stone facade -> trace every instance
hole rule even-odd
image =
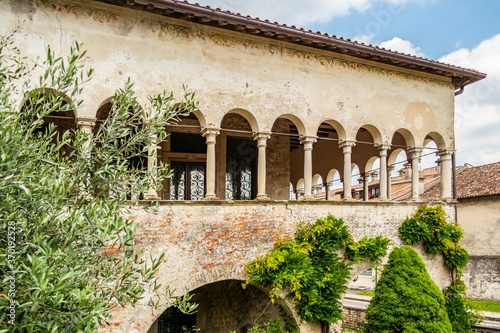
[[[147,166],[151,168],[158,160],[171,164],[183,164],[186,176],[195,164],[201,182],[184,181],[182,190],[199,192],[194,201],[172,200],[172,189],[182,186],[170,179],[163,180],[164,189],[158,193],[149,190],[145,198],[161,201],[157,212],[143,210],[146,205],[129,207],[130,217],[139,223],[137,245],[152,255],[167,254],[158,274],[159,281],[181,293],[197,290],[211,298],[222,292],[242,300],[246,297],[236,284],[246,279],[244,265],[270,250],[277,239],[292,236],[299,221],[312,222],[329,214],[344,219],[355,239],[385,235],[399,247],[398,226],[419,206],[418,161],[426,142],[435,141],[442,160],[443,185],[441,198],[450,221],[454,221],[454,203],[449,201],[451,192],[450,157],[454,150],[454,91],[482,78],[483,74],[331,37],[330,44],[291,36],[298,32],[313,39],[319,37],[303,30],[282,26],[264,31],[265,21],[257,29],[236,22],[241,16],[213,9],[208,16],[200,13],[206,9],[183,2],[96,0],[0,0],[0,33],[7,34],[21,19],[26,21],[24,28],[13,37],[20,49],[30,58],[44,57],[47,45],[62,55],[68,54],[74,41],[83,42],[87,52],[83,62],[87,68],[94,68],[94,75],[79,98],[84,102],[68,116],[80,129],[90,133],[97,120],[105,119],[107,105],[114,94],[130,78],[147,117],[149,96],[168,88],[178,99],[183,93],[183,83],[194,89],[199,106],[193,115],[167,127],[171,138],[159,143],[159,151],[150,150]],[[111,326],[102,327],[103,332],[146,333],[165,309],[151,309],[145,303],[116,310]],[[405,151],[412,163],[412,201],[397,203],[388,201],[385,185],[390,165],[400,151]],[[377,202],[351,202],[351,169],[357,165],[362,173],[370,170],[376,159],[380,159],[381,200]],[[200,299],[204,318],[199,320],[205,331],[236,329],[240,331],[255,317],[253,312],[239,322],[225,316],[208,300]],[[312,202],[312,178],[330,181],[336,170],[340,173],[344,188],[343,201]],[[449,274],[440,257],[427,255],[418,249],[438,287],[449,285]],[[318,323],[301,323],[290,301],[282,297],[280,307],[290,314],[304,333],[321,331]],[[228,181],[230,177],[241,191],[247,186],[248,200],[228,200]],[[240,163],[234,174],[229,173],[229,151],[244,156],[253,164]],[[304,201],[289,201],[290,184],[296,190],[302,183]],[[244,139],[252,149],[231,149],[231,138]],[[173,136],[180,134],[189,135],[192,145],[175,144]],[[227,300],[221,301],[228,312],[233,314],[238,307]],[[354,277],[368,267],[366,261],[354,269]],[[344,43],[369,51],[357,52],[343,48]],[[264,301],[260,298],[252,311],[260,311]],[[177,12],[183,6],[198,13]],[[12,96],[18,100],[22,112],[22,96]],[[203,139],[207,146],[195,147]],[[215,13],[228,19],[214,19]],[[229,279],[234,282],[213,285]]]

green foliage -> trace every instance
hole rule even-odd
[[[466,298],[466,288],[464,283],[459,279],[456,283],[449,286],[443,290],[446,303],[446,309],[453,328],[453,332],[460,333],[465,333],[472,332],[471,326],[479,322],[481,317],[478,311],[473,309],[471,301]]]
[[[269,319],[265,321],[262,325],[255,325],[247,332],[252,333],[298,333],[299,331],[296,326],[287,325],[280,319],[275,318],[273,319]]]
[[[144,193],[151,185],[154,174],[165,176],[168,170],[164,166],[142,173],[136,172],[129,161],[137,156],[146,156],[151,136],[164,137],[164,127],[179,115],[170,92],[163,92],[151,98],[151,106],[147,109],[149,121],[141,125],[141,110],[134,96],[132,84],[128,83],[114,95],[109,118],[100,127],[97,135],[77,131],[58,134],[54,127],[45,125],[43,117],[80,106],[79,96],[82,92],[82,84],[89,80],[92,70],[85,71],[80,62],[85,54],[78,43],[74,45],[67,59],[56,57],[49,47],[46,61],[38,65],[41,75],[36,77],[13,44],[11,37],[0,37],[0,224],[0,277],[3,287],[0,299],[0,332],[97,332],[111,315],[112,308],[138,303],[146,290],[158,296],[150,301],[155,304],[172,301],[170,292],[164,295],[157,294],[160,286],[156,284],[156,272],[164,256],[144,258],[142,250],[135,245],[135,235],[138,225],[127,218],[124,210],[126,195],[132,188]],[[175,302],[185,311],[195,310],[187,295]],[[182,102],[188,112],[194,108],[193,95],[187,92]],[[22,96],[26,102],[21,113],[18,109],[18,101],[11,100],[16,96]]]
[[[471,332],[471,326],[475,323],[480,321],[478,314],[472,310],[470,303],[465,297],[465,285],[460,279],[461,270],[466,267],[468,260],[468,253],[460,244],[464,232],[459,226],[455,226],[447,223],[443,209],[439,206],[433,207],[421,206],[411,218],[406,219],[400,229],[400,237],[409,244],[413,245],[420,241],[422,241],[427,253],[442,253],[445,263],[454,273],[455,268],[458,273],[456,280],[448,287],[443,290],[446,300],[446,309],[454,332]]]
[[[460,241],[463,237],[463,230],[458,226],[452,225],[447,223],[444,211],[441,206],[431,207],[424,206],[419,207],[413,216],[405,220],[399,229],[400,233],[400,238],[410,245],[414,245],[421,241],[427,253],[440,253],[444,256],[445,264],[450,268],[455,268],[462,269],[468,264],[468,254],[466,250],[460,246]]]
[[[246,269],[251,276],[246,283],[263,286],[271,290],[270,295],[273,300],[277,295],[277,291],[281,289],[287,289],[291,298],[296,302],[298,313],[303,321],[319,321],[330,324],[342,318],[341,294],[345,293],[350,275],[350,266],[365,258],[370,258],[375,265],[386,252],[390,240],[381,236],[374,239],[363,238],[360,242],[355,242],[341,219],[337,219],[330,215],[325,219],[319,219],[313,224],[304,224],[299,227],[293,240],[283,240],[276,242],[273,251],[266,255],[255,260],[247,265]],[[342,249],[345,249],[344,256],[340,255]]]
[[[452,328],[445,309],[445,301],[441,292],[431,279],[422,260],[412,248],[408,246],[394,249],[389,256],[388,266],[384,270],[375,289],[375,295],[372,299],[366,313],[367,324],[365,332],[452,332]]]

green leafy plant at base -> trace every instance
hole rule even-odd
[[[73,110],[81,105],[82,85],[89,80],[92,70],[85,70],[81,62],[85,55],[80,44],[75,43],[67,58],[57,57],[48,46],[45,62],[38,64],[41,75],[36,75],[13,43],[12,36],[0,37],[0,224],[0,278],[3,285],[0,300],[0,332],[26,332],[35,333],[58,332],[75,332],[94,333],[111,318],[113,308],[136,304],[146,294],[155,295],[150,304],[173,303],[184,311],[193,311],[195,306],[189,303],[189,296],[172,299],[172,292],[160,293],[156,274],[164,255],[147,257],[134,242],[138,224],[128,218],[124,209],[131,188],[143,193],[154,186],[154,175],[168,176],[168,169],[162,165],[142,173],[137,172],[131,162],[134,157],[145,157],[152,137],[165,138],[164,127],[183,113],[175,109],[172,94],[164,91],[150,98],[150,106],[140,107],[134,96],[133,86],[129,81],[114,95],[108,119],[100,125],[96,135],[79,131],[57,132],[55,126],[45,122],[46,116]],[[186,92],[182,103],[188,112],[195,107],[192,93]],[[149,121],[140,126],[143,110],[148,112]],[[17,96],[21,96],[25,103],[20,113]]]
[[[304,224],[300,225],[293,239],[277,241],[270,253],[253,261],[246,266],[246,270],[251,276],[246,283],[259,285],[269,289],[271,298],[278,297],[277,290],[284,289],[289,290],[289,295],[296,304],[298,313],[303,321],[320,321],[324,327],[342,318],[342,310],[341,297],[346,291],[348,281],[350,277],[350,266],[366,258],[370,259],[374,265],[379,264],[381,259],[386,253],[390,240],[384,237],[368,238],[363,238],[359,242],[355,242],[345,226],[342,219],[337,219],[330,215],[324,219],[319,219],[313,224]]]
[[[370,302],[366,315],[367,323],[365,331],[369,333],[382,332],[433,332],[453,332],[445,307],[445,300],[441,292],[431,279],[422,260],[411,247],[406,246],[399,248],[394,248],[389,257],[388,266],[384,269],[375,289],[375,295]]]
[[[460,241],[463,237],[463,230],[458,226],[447,223],[445,213],[441,206],[431,207],[424,206],[419,207],[413,216],[405,220],[399,229],[400,233],[400,238],[408,244],[414,245],[421,241],[426,251],[431,254],[440,253],[443,255],[446,265],[452,269],[457,268],[464,269],[468,262],[468,254],[466,250],[460,246]]]
[[[465,333],[472,332],[471,327],[480,321],[481,316],[478,310],[473,309],[471,301],[466,298],[466,287],[462,280],[457,280],[456,282],[443,290],[443,293],[445,298],[448,315],[452,324],[453,332],[458,333]]]
[[[400,238],[410,245],[414,245],[421,241],[427,253],[442,253],[446,266],[450,269],[452,276],[453,283],[443,290],[445,298],[448,316],[453,328],[453,332],[472,332],[472,325],[482,320],[478,312],[473,310],[470,301],[466,299],[465,285],[460,278],[462,270],[468,263],[468,253],[460,244],[464,232],[458,225],[454,225],[447,223],[444,211],[440,206],[432,207],[420,206],[412,217],[406,219],[399,229],[400,233]]]

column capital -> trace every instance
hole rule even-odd
[[[375,147],[380,153],[385,152],[386,155],[387,151],[388,150],[391,148],[391,144],[385,143],[381,143],[383,144],[376,144]]]
[[[316,136],[300,136],[299,138],[302,145],[310,143],[312,144],[318,141]]]
[[[75,122],[77,126],[79,129],[86,128],[90,128],[92,131],[95,126],[97,119],[93,117],[76,117]]]
[[[348,147],[352,147],[356,145],[356,141],[354,140],[344,140],[339,142],[339,147],[341,148]]]
[[[257,132],[253,134],[254,141],[255,140],[257,141],[264,140],[266,141],[271,138],[271,132]]]
[[[387,167],[388,171],[393,171],[395,169],[395,165],[393,163],[392,165],[388,165]]]
[[[216,136],[220,134],[220,128],[203,128],[201,132],[203,137],[212,136]]]
[[[442,158],[444,156],[448,156],[446,155],[450,156],[452,155],[457,151],[454,149],[442,149],[444,150],[439,150],[436,154]]]
[[[408,152],[410,154],[412,159],[415,158],[420,158],[421,153],[423,152],[423,148],[419,147],[413,147],[409,149]]]

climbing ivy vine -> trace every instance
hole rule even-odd
[[[381,258],[386,255],[390,241],[387,237],[363,238],[356,243],[342,220],[329,215],[326,219],[319,219],[313,224],[300,224],[294,238],[281,240],[276,242],[271,252],[249,263],[245,268],[250,275],[245,284],[253,284],[262,286],[270,290],[270,295],[273,300],[277,297],[278,290],[286,289],[296,304],[297,311],[303,321],[319,321],[328,326],[342,318],[342,310],[341,297],[346,291],[352,265],[366,258],[370,259],[373,265],[380,265]]]
[[[480,321],[480,316],[478,312],[472,308],[470,302],[466,297],[466,287],[464,283],[461,279],[462,271],[467,265],[469,256],[467,251],[459,244],[462,238],[464,233],[460,226],[447,223],[445,213],[441,206],[431,207],[423,205],[418,208],[414,215],[405,220],[399,230],[401,239],[410,245],[414,245],[421,241],[427,253],[442,254],[444,259],[445,265],[450,269],[453,283],[442,291],[445,297],[447,313],[453,328],[453,332],[472,332],[472,325]],[[453,273],[456,272],[456,279]]]

